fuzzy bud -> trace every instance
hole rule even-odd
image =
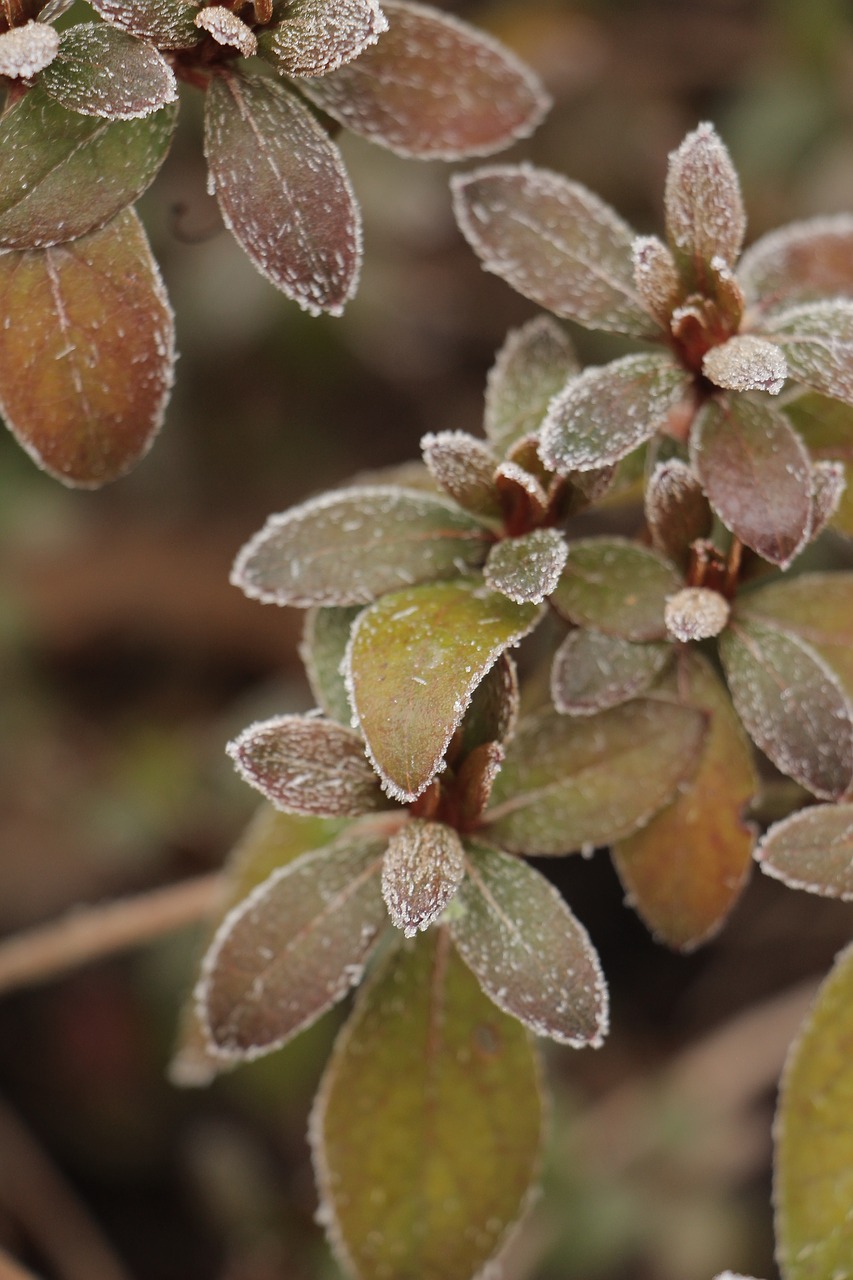
[[[723,630],[729,620],[730,608],[725,598],[717,592],[703,587],[687,587],[667,598],[665,609],[665,622],[668,633],[673,639],[684,642],[695,641],[714,637]]]

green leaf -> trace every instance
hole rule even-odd
[[[631,641],[643,641],[666,638],[664,615],[667,596],[681,586],[681,580],[674,567],[653,550],[621,538],[599,537],[572,541],[569,557],[561,579],[550,599],[556,609],[571,622]]]
[[[69,110],[113,120],[126,120],[146,116],[177,99],[177,86],[173,71],[154,47],[104,23],[78,23],[65,31],[56,57],[42,74],[41,82],[48,94]]]
[[[776,1125],[776,1161],[774,1183],[776,1210],[777,1257],[784,1280],[851,1280],[853,1251],[853,1105],[853,946],[838,955],[833,969],[819,991],[814,1006],[790,1052],[783,1076]]]
[[[720,638],[720,652],[735,706],[749,734],[779,769],[821,798],[836,799],[843,795],[853,781],[853,712],[839,680],[815,650],[800,638],[738,614]]]
[[[698,539],[707,538],[711,531],[713,516],[700,482],[687,464],[674,457],[656,465],[646,485],[645,500],[645,514],[653,545],[660,552],[682,568],[687,566],[690,545]]]
[[[691,398],[691,379],[667,354],[627,355],[604,366],[592,367],[570,382],[552,399],[541,433],[540,454],[546,465],[560,474],[610,465],[623,458],[667,425],[671,414]]]
[[[573,1047],[600,1047],[608,1030],[608,996],[598,958],[587,933],[549,882],[525,861],[480,844],[467,845],[467,876],[460,890],[449,926],[457,949],[493,1003],[537,1033]]]
[[[232,582],[252,598],[269,603],[303,606],[364,604],[403,585],[447,578],[477,568],[484,562],[492,537],[478,521],[448,502],[432,494],[388,486],[367,486],[333,491],[270,518],[262,530],[241,550],[233,569]]]
[[[691,434],[691,460],[709,501],[724,524],[743,542],[768,561],[784,568],[795,558],[810,534],[812,515],[812,482],[810,461],[800,439],[783,415],[763,402],[738,396],[729,399],[709,402],[696,417]]]
[[[729,268],[734,266],[743,243],[746,221],[737,175],[728,152],[712,125],[705,123],[689,134],[670,156],[665,193],[665,206],[667,238],[687,288],[703,291],[711,276],[719,272],[715,258]]]
[[[747,592],[738,597],[737,616],[777,626],[815,646],[840,646],[853,647],[853,572],[838,571],[806,574],[780,579]]]
[[[536,605],[517,605],[503,596],[486,590],[474,579],[432,584],[387,595],[363,613],[354,625],[348,656],[350,697],[371,757],[389,795],[407,803],[422,793],[438,771],[452,735],[461,722],[476,687],[503,652],[513,646],[537,624],[541,610]]]
[[[538,1165],[542,1117],[537,1063],[522,1025],[495,1009],[451,947],[445,931],[435,930],[386,957],[359,995],[353,1016],[340,1034],[313,1109],[310,1132],[323,1219],[340,1260],[358,1280],[470,1280],[498,1250],[524,1210]]]
[[[508,165],[487,167],[452,179],[456,220],[486,269],[500,276],[522,294],[560,316],[590,327],[626,333],[638,337],[653,337],[660,332],[635,291],[631,250],[633,234],[619,216],[587,189],[547,170]]]
[[[590,629],[578,629],[569,633],[555,654],[551,672],[551,694],[556,709],[564,715],[589,715],[627,701],[644,692],[664,668],[672,655],[672,646],[664,642],[634,643]]]
[[[319,707],[331,718],[346,726],[350,726],[352,714],[342,668],[353,622],[361,611],[361,605],[346,608],[314,607],[307,614],[299,651],[312,691]]]
[[[389,26],[376,0],[291,0],[287,7],[285,20],[258,34],[258,54],[272,64],[280,74],[287,76],[322,76],[359,57]]]
[[[486,392],[485,425],[486,437],[502,455],[517,441],[538,431],[545,417],[550,400],[570,378],[580,373],[581,368],[572,344],[562,328],[547,316],[538,316],[520,328],[509,332],[488,375]]]
[[[150,41],[156,48],[188,48],[199,42],[201,34],[194,21],[199,9],[198,0],[90,0],[91,5],[106,21],[136,37]]]
[[[323,817],[355,817],[387,806],[374,773],[365,757],[363,743],[357,733],[335,722],[313,717],[285,715],[252,725],[227,745],[227,751],[241,777],[278,808],[288,812]]]
[[[404,156],[452,160],[499,151],[515,139],[530,135],[551,103],[534,74],[503,45],[472,26],[434,8],[400,0],[383,0],[382,7],[390,26],[377,43],[330,76],[300,81],[300,87],[313,103],[351,131]]]
[[[288,87],[250,67],[240,71],[220,71],[209,83],[205,116],[205,152],[223,219],[260,273],[311,314],[340,314],[356,288],[361,254],[360,215],[340,154],[312,113]]]
[[[380,886],[382,859],[389,838],[401,820],[396,814],[381,827],[375,818],[367,828],[352,826],[331,845],[307,853],[273,873],[225,916],[205,956],[195,994],[201,1023],[217,1055],[235,1060],[249,1060],[276,1049],[317,1019],[359,981],[386,917]]]
[[[853,803],[816,806],[799,811],[770,828],[756,851],[756,859],[765,873],[791,887],[827,897],[853,900]]]
[[[740,895],[748,875],[756,834],[743,816],[758,787],[751,749],[735,714],[728,693],[708,663],[696,653],[683,655],[678,673],[669,678],[666,688],[709,716],[709,727],[698,768],[687,786],[640,831],[615,845],[611,854],[630,901],[656,938],[677,950],[692,950],[718,931]]]
[[[843,299],[802,305],[784,311],[765,320],[761,329],[784,351],[791,377],[817,391],[853,406],[853,301]]]
[[[785,413],[805,442],[810,456],[815,462],[838,460],[844,465],[847,486],[841,497],[838,509],[832,518],[832,525],[849,536],[853,536],[853,408],[829,397],[813,392],[805,392],[785,406]]]
[[[454,897],[465,874],[465,856],[461,841],[455,830],[441,822],[411,820],[404,825],[391,837],[384,859],[382,877],[382,891],[392,923],[409,937],[427,928],[437,920]]]
[[[846,213],[832,217],[821,217],[787,225],[762,237],[746,250],[738,266],[737,277],[752,308],[769,311],[841,295],[853,296],[853,218]]]
[[[613,842],[643,826],[692,775],[698,765],[708,719],[701,711],[646,697],[588,717],[570,718],[549,710],[522,721],[507,748],[504,766],[496,779],[484,824],[488,840],[512,852],[534,855],[559,855]]]
[[[40,466],[68,485],[95,488],[130,470],[148,450],[161,424],[172,381],[174,356],[172,314],[141,223],[131,210],[126,210],[105,228],[69,243],[42,250],[0,253],[0,411],[12,433]]]
[[[567,560],[568,548],[563,535],[554,528],[537,529],[517,537],[504,539],[494,545],[490,551],[484,569],[484,577],[488,586],[518,603],[540,603],[555,590]]]
[[[463,431],[446,431],[435,434],[430,432],[421,439],[421,447],[425,463],[440,488],[464,509],[486,519],[499,520],[501,516],[501,506],[495,482],[495,472],[499,461],[486,444]]]
[[[13,249],[38,248],[73,239],[101,227],[133,201],[153,182],[169,148],[176,120],[176,105],[167,106],[141,120],[109,121],[65,110],[38,85],[0,116],[0,246]]]

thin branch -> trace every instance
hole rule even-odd
[[[202,920],[214,910],[223,893],[223,876],[217,872],[129,898],[90,907],[77,908],[63,918],[12,937],[0,943],[0,994],[52,979],[70,970],[105,956],[136,947]]]

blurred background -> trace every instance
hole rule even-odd
[[[0,445],[0,932],[10,934],[71,908],[216,870],[255,809],[254,794],[234,777],[222,747],[250,719],[312,704],[297,656],[300,615],[248,602],[227,581],[233,555],[268,516],[360,470],[411,459],[425,430],[480,429],[485,373],[506,331],[536,310],[480,268],[451,219],[446,165],[405,162],[348,136],[340,141],[365,217],[366,256],[360,291],[342,319],[309,319],[257,275],[226,233],[205,190],[198,95],[187,89],[175,148],[141,208],[175,308],[181,361],[167,421],[153,451],[131,476],[98,493],[68,492],[39,472],[4,432]],[[179,1009],[192,980],[199,938],[191,932],[0,1000],[0,1243],[49,1280],[331,1280],[338,1275],[319,1229],[305,1134],[308,1109],[339,1019],[333,1013],[286,1050],[201,1090],[178,1090],[165,1079]],[[809,991],[851,933],[851,908],[796,894],[757,875],[720,938],[689,958],[656,947],[628,908],[605,855],[548,866],[592,935],[612,987],[612,1035],[599,1053],[545,1052],[554,1107],[543,1194],[507,1258],[505,1280],[708,1280],[725,1267],[771,1280],[770,1133],[776,1075]],[[498,35],[541,73],[556,106],[532,140],[510,152],[591,186],[641,231],[659,231],[667,154],[701,118],[715,122],[740,169],[753,238],[780,222],[853,208],[853,16],[844,0],[460,0],[440,5]],[[582,355],[593,363],[619,353],[618,340],[576,332]]]

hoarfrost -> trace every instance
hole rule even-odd
[[[14,79],[29,79],[49,65],[55,58],[60,46],[60,37],[52,26],[32,20],[22,26],[14,27],[0,35],[0,75]]]

